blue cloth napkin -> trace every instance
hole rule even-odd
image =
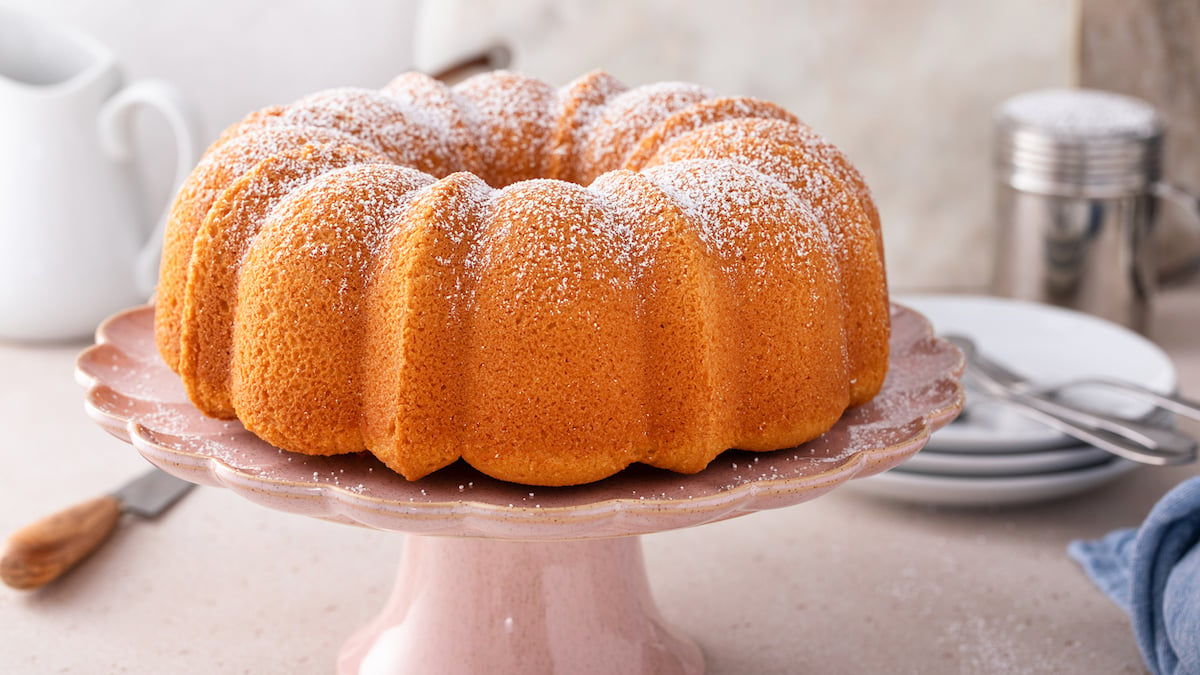
[[[1200,476],[1178,485],[1160,500],[1140,527],[1114,531],[1097,541],[1071,541],[1067,551],[1103,592],[1129,614],[1139,649],[1149,670],[1156,675],[1200,675]]]

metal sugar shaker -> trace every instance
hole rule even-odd
[[[1107,92],[1081,89],[1049,89],[1020,94],[1001,105],[995,115],[996,211],[998,234],[993,291],[999,295],[1053,304],[1085,311],[1145,333],[1158,273],[1151,237],[1159,198],[1167,198],[1188,208],[1200,229],[1200,203],[1188,192],[1160,181],[1164,124],[1154,108],[1141,100]]]

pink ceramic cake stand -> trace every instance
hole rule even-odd
[[[153,308],[139,307],[113,316],[98,329],[97,344],[80,355],[77,367],[91,417],[166,472],[200,484],[222,486],[273,509],[407,534],[396,587],[380,616],[347,640],[338,660],[338,673],[702,673],[705,665],[699,648],[665,624],[650,596],[638,535],[707,523],[816,498],[852,478],[871,475],[897,465],[923,447],[932,431],[950,421],[962,407],[962,357],[952,346],[934,337],[927,321],[911,309],[894,306],[890,370],[882,392],[871,403],[849,411],[829,433],[798,448],[760,454],[730,451],[698,475],[683,476],[638,465],[599,483],[567,488],[538,488],[497,482],[460,463],[415,482],[405,481],[367,454],[314,458],[285,452],[263,442],[236,423],[206,418],[190,404],[178,377],[161,361],[153,344]]]

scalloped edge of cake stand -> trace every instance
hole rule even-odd
[[[907,459],[928,441],[930,433],[955,417],[963,404],[962,355],[951,345],[934,337],[927,321],[911,309],[893,306],[892,371],[876,399],[850,411],[826,434],[799,447],[767,453],[727,452],[700,473],[686,476],[636,465],[604,481],[565,488],[534,488],[495,481],[460,462],[413,483],[402,479],[366,453],[334,457],[312,457],[287,453],[262,442],[235,422],[206,419],[188,400],[179,379],[159,358],[152,339],[152,307],[137,308],[115,315],[98,329],[98,343],[80,355],[77,377],[88,390],[85,407],[92,419],[111,433],[132,443],[147,459],[167,472],[201,484],[222,486],[269,508],[380,529],[411,533],[527,540],[547,540],[634,535],[703,524],[761,510],[788,506],[820,496],[851,479],[879,473]]]
[[[461,464],[408,484],[369,456],[303,457],[271,448],[234,422],[206,419],[188,401],[179,379],[159,359],[153,343],[153,308],[141,306],[115,315],[97,329],[97,344],[79,356],[76,376],[87,389],[86,410],[102,428],[134,445],[144,457],[167,472],[201,484],[223,486],[271,509],[408,534],[393,595],[376,619],[347,639],[338,658],[338,673],[368,675],[419,671],[445,673],[601,672],[694,675],[705,670],[700,648],[665,624],[651,597],[638,535],[706,523],[813,499],[852,479],[884,471],[912,456],[962,409],[962,354],[934,336],[928,321],[911,309],[893,305],[892,367],[882,392],[872,402],[851,410],[827,434],[798,448],[770,453],[725,453],[699,474],[683,476],[637,466],[596,484],[566,488],[531,488],[497,482]]]

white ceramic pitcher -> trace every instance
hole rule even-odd
[[[141,103],[165,115],[175,139],[176,166],[175,189],[196,161],[201,137],[196,116],[175,87],[160,81],[140,81],[124,87],[121,70],[113,54],[97,41],[57,25],[0,7],[0,338],[19,341],[71,339],[90,335],[99,321],[118,309],[147,300],[156,280],[164,218],[157,223],[146,222],[133,160],[132,115]]]

